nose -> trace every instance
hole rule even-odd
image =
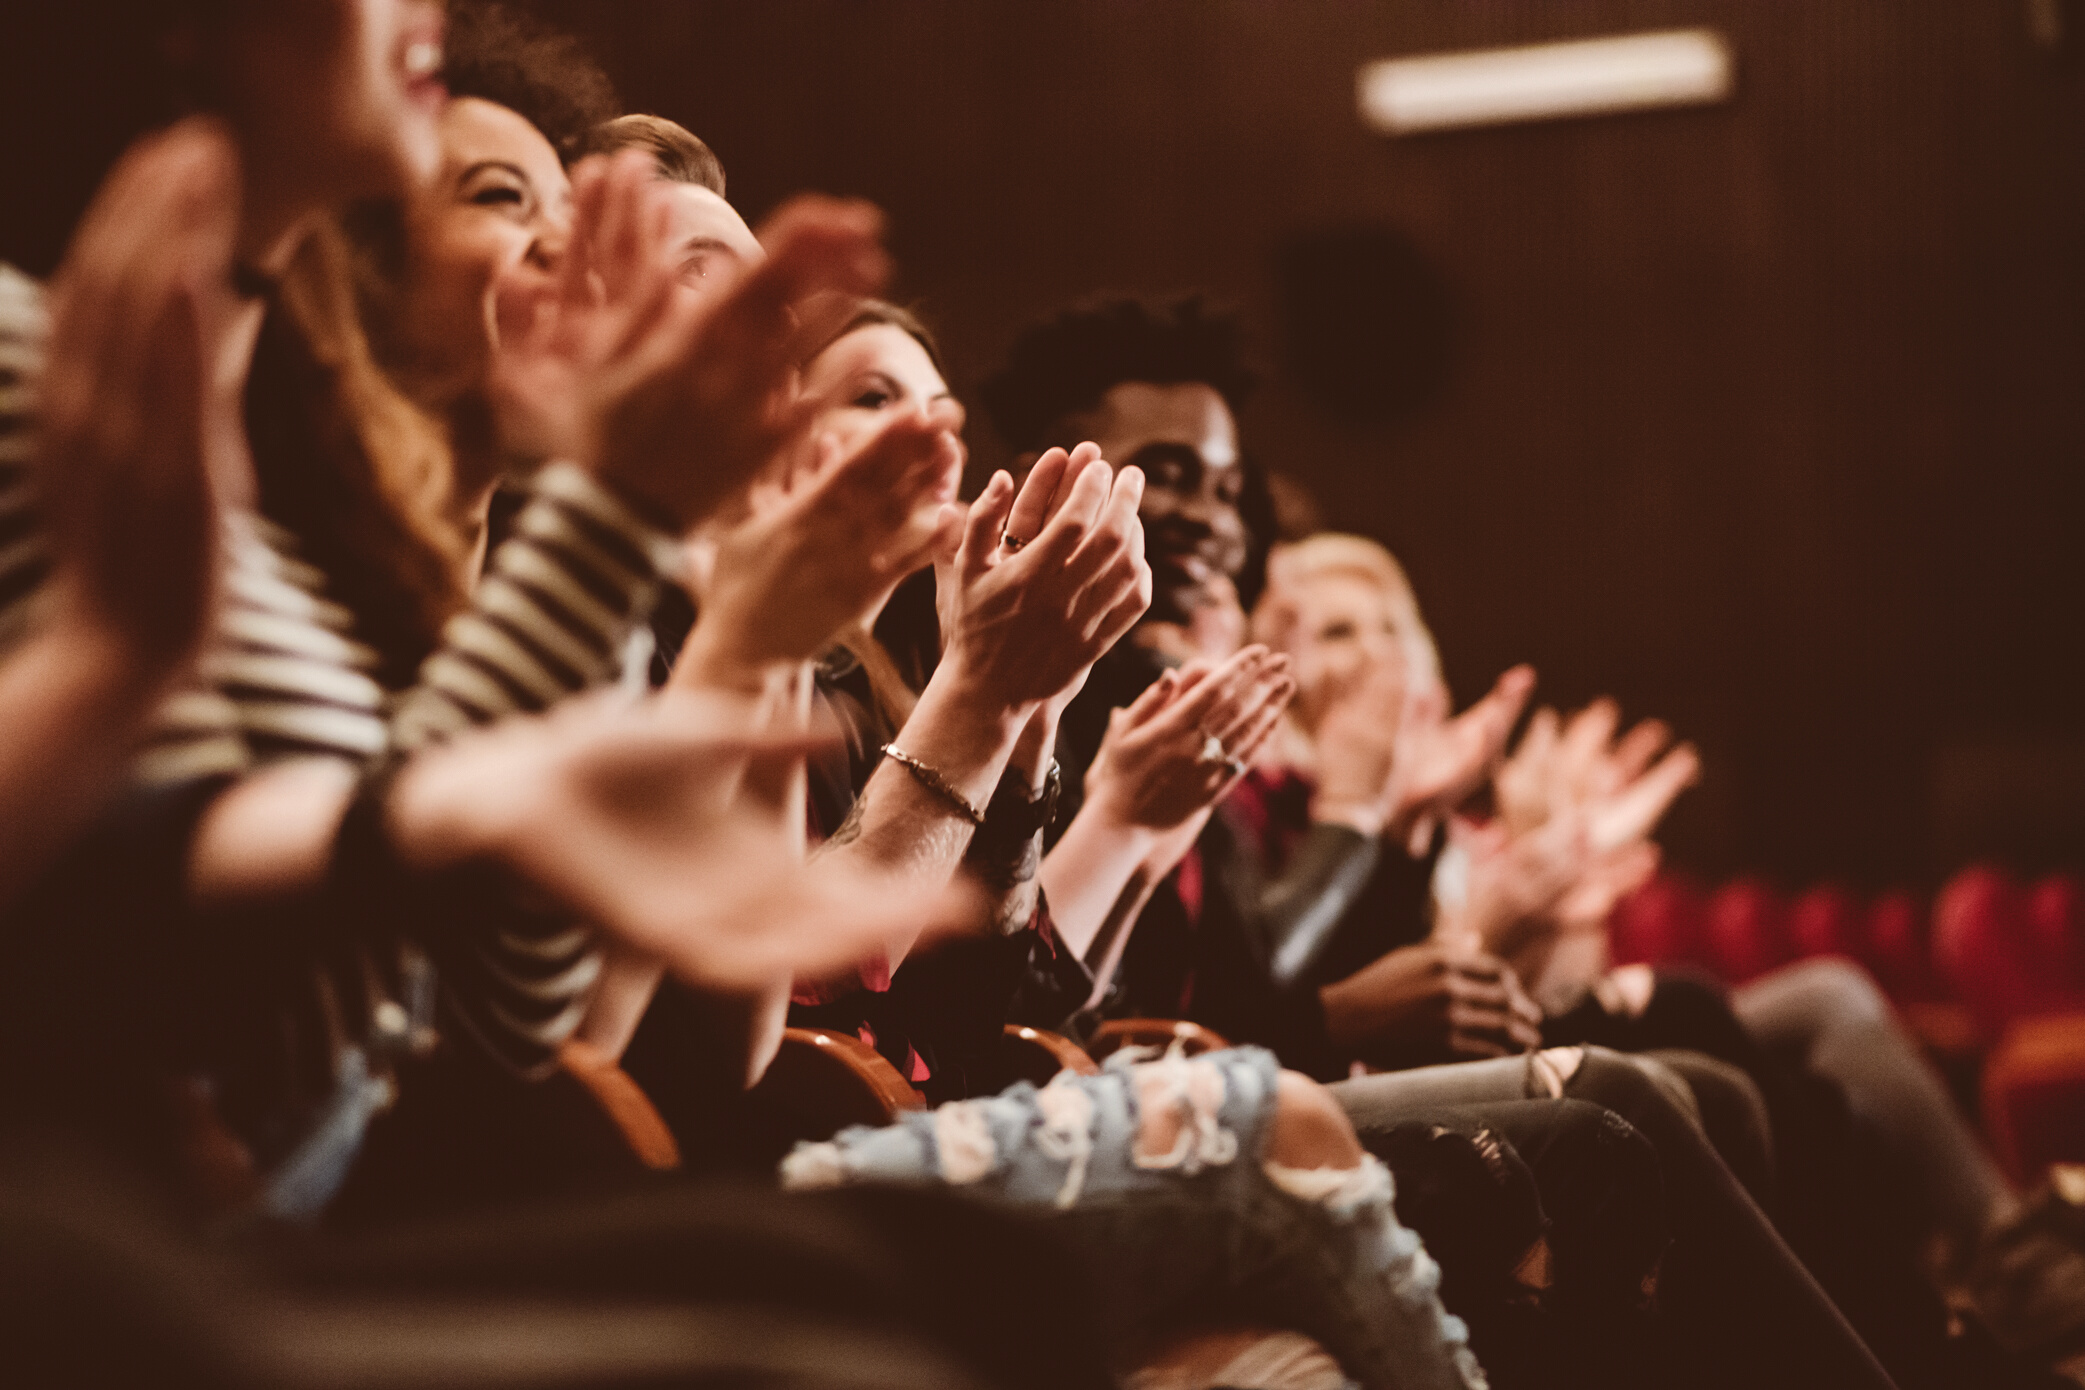
[[[524,256],[531,266],[546,272],[555,272],[569,249],[572,231],[570,214],[561,211],[545,213],[537,218],[532,239]]]

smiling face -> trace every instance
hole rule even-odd
[[[1146,621],[1184,623],[1207,600],[1214,577],[1235,578],[1246,558],[1247,534],[1238,506],[1244,478],[1235,422],[1220,392],[1207,384],[1123,382],[1106,391],[1097,407],[1072,417],[1065,437],[1093,440],[1115,468],[1134,465],[1145,473],[1147,484],[1140,512],[1153,579],[1153,600]]]
[[[405,220],[406,263],[389,337],[397,348],[404,385],[424,405],[441,410],[482,386],[497,337],[492,299],[495,282],[503,276],[550,276],[569,233],[570,187],[555,150],[535,127],[514,111],[479,98],[452,101],[441,119],[442,157],[438,176],[407,203]]]

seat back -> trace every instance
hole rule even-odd
[[[1027,1080],[1039,1086],[1045,1085],[1061,1071],[1069,1070],[1078,1075],[1097,1075],[1100,1068],[1087,1051],[1064,1035],[1023,1025],[1009,1024],[1003,1029],[1004,1049],[1008,1075],[1015,1080]]]
[[[893,1065],[857,1036],[821,1028],[786,1028],[780,1048],[752,1095],[788,1127],[795,1138],[822,1140],[850,1124],[889,1124],[902,1111],[925,1109],[924,1099]]]

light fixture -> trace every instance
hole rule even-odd
[[[1362,118],[1372,129],[1393,135],[1720,102],[1733,90],[1733,60],[1728,42],[1714,29],[1691,29],[1384,60],[1362,67],[1357,90]]]

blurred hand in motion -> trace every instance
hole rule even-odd
[[[962,407],[943,400],[885,412],[866,438],[847,443],[829,434],[811,440],[808,466],[750,490],[750,516],[717,536],[714,565],[703,595],[699,622],[676,669],[676,683],[715,682],[743,685],[769,664],[814,659],[846,627],[872,613],[900,580],[955,545],[964,519],[960,509],[944,501],[946,483],[962,469]]]
[[[682,283],[671,254],[669,193],[657,184],[648,159],[635,153],[581,166],[574,174],[574,231],[554,284],[518,284],[500,298],[501,349],[494,367],[493,399],[522,423],[509,446],[570,455],[632,501],[685,532],[751,479],[804,424],[811,410],[794,389],[800,350],[822,325],[808,321],[820,303],[837,313],[847,297],[873,294],[888,276],[879,212],[865,204],[804,195],[785,205],[759,232],[766,259],[748,268],[733,264],[728,288],[696,290]]]
[[[216,590],[220,499],[241,503],[252,495],[251,469],[238,409],[244,373],[233,352],[237,309],[229,285],[240,198],[237,153],[223,128],[196,117],[138,143],[120,160],[89,207],[53,283],[49,337],[38,401],[38,484],[52,548],[58,618],[111,639],[145,684],[154,684],[194,654],[210,624]]]
[[[1510,958],[1558,925],[1557,907],[1595,863],[1582,815],[1560,816],[1527,833],[1514,835],[1499,821],[1480,825],[1459,819],[1451,822],[1450,852],[1461,867],[1460,891],[1437,892],[1436,937],[1455,940]]]
[[[1093,663],[1128,632],[1150,603],[1152,581],[1137,513],[1145,482],[1139,469],[1126,468],[1118,475],[1089,443],[1070,453],[1056,448],[1042,455],[1018,491],[1007,473],[996,473],[967,514],[959,547],[941,558],[936,595],[943,621],[945,652],[936,676],[985,707],[1056,717],[1082,687]]]
[[[1494,776],[1497,819],[1481,829],[1457,828],[1457,841],[1467,854],[1467,890],[1460,904],[1442,903],[1444,919],[1535,973],[1542,998],[1563,998],[1605,966],[1601,950],[1575,950],[1557,957],[1574,977],[1563,980],[1537,965],[1564,936],[1599,937],[1615,904],[1655,874],[1661,854],[1650,836],[1677,796],[1698,778],[1701,760],[1690,744],[1671,745],[1671,729],[1659,720],[1645,720],[1620,735],[1620,707],[1603,698],[1565,719],[1550,709],[1537,710],[1518,746]]]
[[[1435,828],[1491,778],[1536,680],[1533,668],[1522,664],[1503,673],[1485,696],[1455,718],[1448,717],[1446,689],[1437,685],[1417,693],[1403,728],[1399,755],[1405,766],[1400,778],[1401,796],[1391,826],[1415,856],[1423,854]]]
[[[709,694],[666,693],[634,711],[606,700],[575,700],[543,717],[509,719],[417,755],[394,784],[386,825],[406,862],[429,872],[469,861],[494,861],[608,934],[699,987],[736,995],[757,995],[782,980],[843,972],[897,934],[933,936],[976,925],[983,909],[975,893],[958,885],[934,892],[835,861],[803,862],[800,830],[769,817],[741,816],[716,783],[742,767],[768,779],[832,740],[789,726],[763,731],[755,703]]]
[[[1389,1068],[1513,1055],[1541,1047],[1541,1011],[1524,991],[1514,970],[1496,957],[1447,942],[1429,941],[1389,952],[1350,977],[1320,990],[1329,1035],[1348,1052],[1371,1065]]]

